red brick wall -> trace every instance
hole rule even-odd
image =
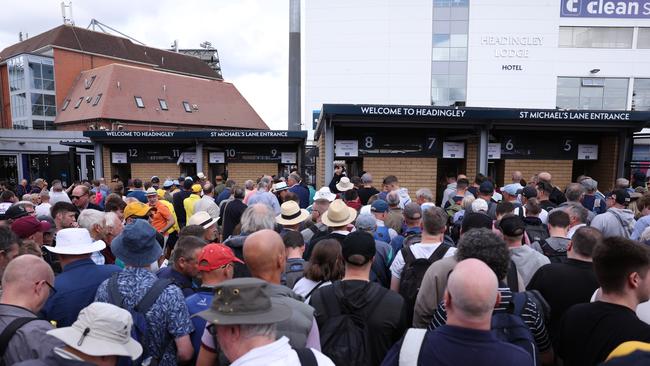
[[[386,175],[393,175],[397,176],[401,187],[407,188],[412,199],[415,199],[415,194],[418,189],[423,188],[430,188],[435,197],[436,191],[437,163],[437,158],[398,157],[400,158],[386,157],[363,157],[363,169],[372,175],[375,182],[375,187],[380,189],[381,182]]]
[[[9,90],[8,71],[6,63],[5,65],[0,65],[0,86],[1,90],[0,101],[0,128],[12,128],[11,118],[10,99]]]

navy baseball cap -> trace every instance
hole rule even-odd
[[[371,205],[371,212],[376,212],[380,213],[387,212],[389,208],[387,202],[381,199],[379,199],[374,201]]]
[[[479,192],[482,193],[486,194],[490,194],[494,192],[494,186],[492,182],[485,180],[487,181],[482,182],[479,187]]]

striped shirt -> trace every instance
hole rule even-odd
[[[527,297],[527,301],[522,311],[521,317],[523,321],[529,328],[536,342],[539,352],[543,352],[549,349],[551,345],[548,333],[543,321],[543,318],[534,301]],[[446,324],[447,316],[444,301],[441,301],[434,313],[428,328],[432,330],[442,325]],[[506,312],[509,304],[512,299],[512,293],[509,287],[500,287],[499,290],[501,297],[499,304],[495,307],[494,312]]]

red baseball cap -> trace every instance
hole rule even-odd
[[[198,267],[199,271],[209,272],[232,262],[245,263],[235,256],[231,248],[223,244],[217,243],[211,243],[204,247],[198,257]]]
[[[50,230],[51,226],[49,222],[45,221],[40,221],[36,218],[32,216],[24,216],[14,221],[11,225],[11,230],[15,233],[22,239],[29,237],[37,232],[45,232]]]

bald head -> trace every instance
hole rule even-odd
[[[498,299],[498,283],[495,273],[483,262],[475,258],[471,258],[462,261],[457,264],[449,277],[447,288],[445,295],[445,304],[447,308],[448,318],[452,321],[448,324],[482,329],[487,326],[489,330],[492,311]]]
[[[2,284],[3,290],[0,302],[13,305],[24,307],[36,313],[42,308],[50,294],[50,290],[46,283],[52,284],[54,281],[54,274],[51,268],[42,258],[32,255],[27,254],[17,257],[8,264],[2,278]]]
[[[538,175],[538,180],[547,182],[551,182],[552,178],[551,174],[548,172],[540,172]]]
[[[521,171],[514,171],[512,174],[512,182],[514,183],[518,183],[523,179],[523,175]]]
[[[276,231],[265,229],[256,232],[248,236],[245,241],[243,249],[244,261],[250,270],[253,277],[259,278],[279,285],[282,271],[283,273],[285,262],[285,247],[281,237]]]

